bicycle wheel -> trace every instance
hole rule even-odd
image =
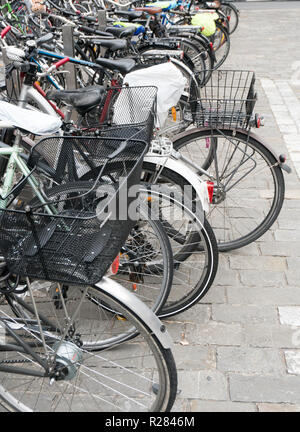
[[[112,278],[120,283],[142,300],[145,304],[155,312],[158,312],[163,306],[168,296],[172,285],[173,271],[172,250],[167,236],[161,224],[158,220],[151,220],[147,215],[148,209],[139,205],[138,210],[140,217],[120,251],[119,263],[119,268],[117,274]],[[55,199],[63,202],[72,195],[84,194],[89,191],[91,187],[91,183],[87,181],[65,184],[64,185],[53,187],[46,192],[50,200]],[[83,198],[79,205],[86,209],[96,208],[99,202],[96,191],[92,198],[90,193],[87,199]],[[37,198],[30,202],[31,207],[38,205]],[[78,210],[78,199],[76,205],[76,210]]]
[[[216,235],[220,251],[227,251],[242,247],[258,239],[272,226],[279,214],[283,204],[285,188],[283,173],[274,155],[260,142],[252,136],[248,136],[247,132],[238,132],[230,130],[192,130],[174,140],[174,148],[202,168],[207,170],[208,175],[198,172],[203,180],[214,179],[214,193],[213,204],[207,217]]]
[[[169,238],[173,253],[174,269],[173,284],[167,300],[161,311],[158,314],[160,318],[168,317],[182,312],[188,309],[198,302],[207,292],[212,284],[216,274],[218,266],[218,249],[214,234],[206,220],[202,223],[186,202],[183,201],[183,196],[173,184],[171,188],[166,186],[172,184],[164,170],[159,177],[160,186],[163,182],[163,188],[160,187],[157,192],[150,184],[150,192],[148,188],[141,188],[141,199],[148,200],[148,204],[154,212],[155,217],[158,216]],[[143,174],[148,176],[153,174],[154,164],[144,162],[143,167]]]
[[[141,310],[145,314],[152,313],[139,301],[140,312],[97,286],[83,288],[71,287],[73,301],[66,300],[63,307],[58,308],[55,299],[48,301],[38,289],[33,291],[31,298],[35,298],[36,313],[30,314],[30,319],[16,319],[8,303],[3,300],[0,305],[1,341],[0,362],[0,396],[14,411],[69,411],[102,411],[106,412],[131,411],[170,411],[176,397],[177,379],[175,363],[170,349],[166,344],[162,345],[162,341],[141,317]],[[91,352],[82,341],[83,334],[98,340],[101,351]],[[98,305],[99,300],[122,314],[122,319],[117,319]],[[121,334],[139,334],[134,343],[130,341],[117,346],[118,341],[122,340]],[[11,329],[30,347],[31,353],[25,352],[12,335]],[[49,365],[48,374],[37,361],[37,356]],[[4,344],[10,344],[11,350],[5,351]],[[49,308],[55,312],[50,319]],[[32,307],[29,300],[25,298],[25,302]],[[95,302],[87,300],[90,296]],[[46,311],[49,320],[44,317]],[[153,314],[152,321],[157,318]],[[119,285],[115,288],[117,293]],[[6,295],[7,299],[12,295]]]
[[[230,49],[230,39],[229,34],[225,27],[220,23],[216,21],[216,31],[214,35],[209,38],[213,44],[213,49],[215,54],[216,60],[215,59],[214,69],[218,69],[225,61],[228,56]]]
[[[226,15],[229,22],[229,34],[232,34],[236,29],[239,23],[239,12],[235,5],[231,3],[223,2],[222,3],[221,8],[222,12]]]

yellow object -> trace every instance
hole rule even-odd
[[[173,121],[176,121],[177,116],[176,109],[175,107],[172,107],[171,112],[172,110],[172,115]]]
[[[217,19],[218,18],[218,14],[204,13],[199,13],[192,17],[191,23],[192,25],[204,27],[202,34],[208,37],[213,35],[215,33],[216,29],[215,19],[215,15],[217,15]]]

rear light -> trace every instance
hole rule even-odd
[[[209,202],[212,203],[213,201],[214,184],[214,182],[210,181],[205,182],[207,183],[207,187]]]
[[[113,275],[117,274],[119,268],[120,262],[120,260],[119,253],[111,265],[111,268],[110,269]]]
[[[230,21],[231,20],[231,16],[227,16],[227,20]]]
[[[213,43],[211,41],[209,44],[211,49],[213,49]]]

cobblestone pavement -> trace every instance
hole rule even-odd
[[[270,231],[255,243],[237,251],[221,255],[218,275],[214,285],[200,304],[168,321],[168,329],[174,340],[174,353],[178,368],[180,392],[173,411],[300,411],[300,182],[300,29],[299,2],[273,2],[271,8],[269,4],[251,2],[241,4],[240,26],[233,36],[230,55],[225,64],[224,69],[251,69],[256,71],[259,100],[256,111],[265,116],[266,125],[256,132],[280,154],[289,152],[289,163],[293,169],[292,174],[286,176],[286,199],[281,215]]]
[[[180,392],[174,409],[181,411],[300,411],[300,182],[300,47],[299,43],[300,31],[299,2],[250,3],[239,4],[241,10],[240,25],[232,37],[230,56],[222,68],[227,69],[248,69],[256,71],[259,100],[255,110],[265,116],[265,127],[256,131],[278,154],[287,153],[293,173],[285,176],[286,184],[286,199],[281,215],[270,231],[255,243],[236,251],[220,255],[220,264],[216,282],[202,302],[191,310],[174,318],[167,326],[175,341],[174,352],[178,367]],[[181,345],[182,340],[190,345]]]

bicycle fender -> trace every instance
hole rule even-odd
[[[286,164],[281,161],[282,154],[278,156],[278,155],[272,147],[263,139],[257,134],[251,131],[249,134],[248,131],[238,128],[226,128],[226,130],[229,130],[233,132],[233,136],[234,138],[234,133],[239,133],[245,136],[246,140],[248,136],[251,137],[262,144],[274,157],[278,162],[279,167],[288,173],[292,172],[291,171],[290,167]],[[208,131],[208,129],[204,127],[200,128],[194,128],[188,131],[189,134],[192,134],[198,131]],[[174,142],[183,137],[187,135],[186,131],[184,131],[173,138],[173,142]]]
[[[286,163],[282,162],[282,157],[285,161],[285,159],[284,155],[278,155],[270,145],[268,144],[260,137],[255,133],[251,131],[249,135],[254,139],[258,141],[270,151],[276,160],[277,160],[280,167],[280,168],[288,173],[291,173],[292,170],[291,169]],[[241,133],[243,133],[246,135],[245,131],[241,130],[237,130]]]
[[[29,100],[31,99],[37,103],[38,107],[42,112],[53,116],[58,117],[58,115],[54,110],[49,103],[35,88],[31,87],[27,90],[27,98],[29,95]]]
[[[209,209],[209,201],[207,187],[206,182],[202,181],[197,174],[193,172],[191,168],[181,161],[173,158],[168,158],[166,162],[164,157],[147,156],[147,154],[144,159],[145,162],[149,162],[157,165],[165,167],[179,174],[186,179],[188,183],[190,183],[195,190],[201,205],[201,208],[197,208],[198,212],[197,216],[203,224],[204,221],[204,212],[207,212]]]
[[[103,277],[95,286],[100,289],[103,293],[107,295],[111,298],[115,298],[119,301],[125,306],[130,309],[131,312],[141,318],[142,320],[147,326],[151,333],[154,333],[163,347],[166,349],[171,349],[173,345],[173,342],[165,326],[154,313],[151,309],[146,306],[139,298],[121,285],[115,281],[107,277]]]

